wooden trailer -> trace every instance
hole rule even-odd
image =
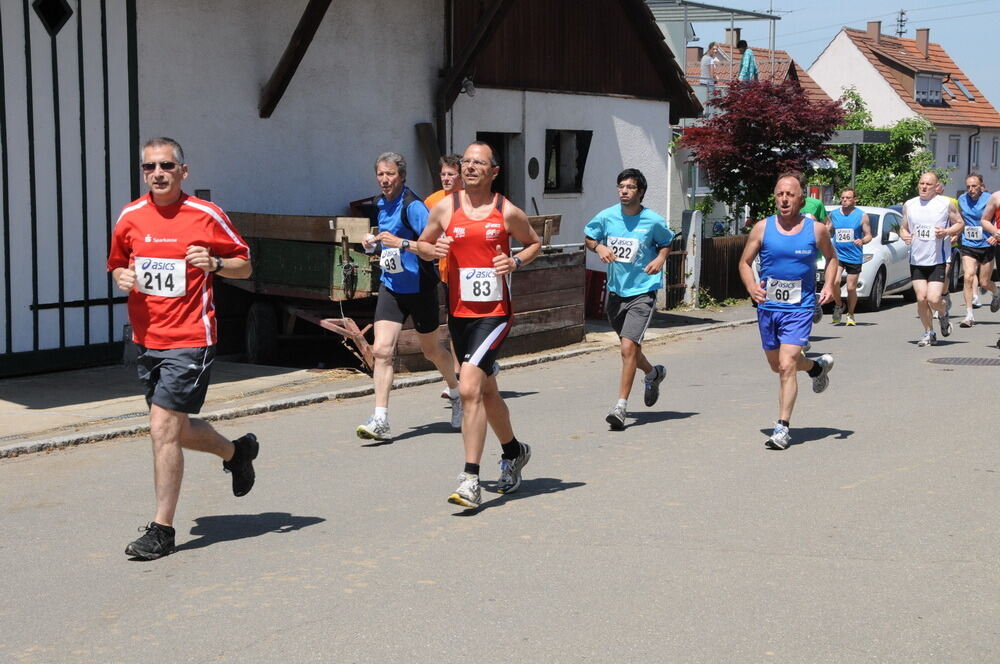
[[[244,335],[248,362],[266,363],[273,355],[281,339],[291,337],[296,320],[303,320],[339,334],[367,371],[372,369],[372,325],[380,274],[377,257],[364,253],[360,240],[370,231],[368,218],[283,215],[232,212],[228,215],[250,246],[253,274],[248,280],[226,280],[230,284],[253,294],[246,318]],[[543,241],[543,251],[535,261],[513,274],[514,324],[503,349],[506,354],[524,353],[580,342],[584,337],[584,301],[585,259],[583,249],[552,249],[551,240],[559,231],[561,215],[542,215],[528,218]],[[421,353],[417,336],[409,320],[400,336],[395,363],[397,370],[423,370],[431,366]],[[439,317],[443,339],[447,342],[446,303],[441,287]]]

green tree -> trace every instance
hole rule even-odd
[[[822,157],[829,151],[826,142],[844,118],[840,102],[811,101],[796,82],[733,81],[723,93],[713,96],[708,103],[717,110],[694,126],[685,129],[678,146],[687,149],[706,171],[714,198],[740,210],[745,203],[750,207],[750,218],[759,219],[773,211],[772,197],[775,180],[781,172],[791,170],[807,171],[810,161]]]
[[[929,170],[936,172],[943,182],[947,182],[950,169],[932,169],[933,157],[926,147],[927,136],[935,130],[933,124],[921,117],[904,118],[890,127],[879,128],[890,132],[890,143],[858,145],[855,188],[859,204],[877,206],[899,204],[915,195],[917,183],[921,174]],[[846,90],[840,101],[846,112],[845,118],[839,129],[878,129],[872,125],[872,117],[865,102],[853,87]],[[818,174],[814,180],[833,185],[835,192],[851,185],[851,146],[834,146],[828,155],[837,162],[837,167]]]

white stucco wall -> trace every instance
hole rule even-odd
[[[848,87],[854,86],[868,105],[874,126],[889,126],[904,118],[917,116],[878,71],[853,44],[842,30],[832,41],[809,68],[808,73],[831,98],[838,99]]]
[[[669,103],[662,102],[589,95],[530,92],[480,88],[473,98],[460,94],[452,113],[450,148],[459,153],[476,138],[476,132],[499,132],[519,134],[511,147],[511,199],[529,214],[534,214],[533,198],[541,214],[563,214],[561,231],[555,243],[582,242],[584,225],[599,211],[617,202],[616,175],[625,168],[639,168],[650,185],[643,204],[664,216],[668,216],[668,147],[670,139]],[[547,129],[593,130],[581,193],[544,194],[545,134]],[[532,156],[539,160],[540,172],[536,179],[527,177],[527,165]],[[680,228],[680,215],[667,218],[675,230]],[[601,264],[588,255],[590,269],[602,269]]]
[[[184,146],[191,173],[185,189],[207,188],[222,208],[248,211],[308,214],[344,214],[349,201],[377,193],[372,164],[378,153],[392,149],[408,159],[408,183],[422,196],[430,193],[430,179],[413,125],[434,120],[433,93],[443,58],[443,0],[409,0],[405,2],[338,2],[331,6],[288,88],[270,119],[258,118],[259,94],[284,51],[306,4],[306,0],[275,2],[268,0],[176,0],[166,3],[138,2],[139,120],[140,136],[170,135]]]

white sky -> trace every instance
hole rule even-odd
[[[906,10],[905,38],[914,38],[916,28],[930,28],[930,41],[940,44],[996,109],[1000,110],[1000,58],[997,54],[1000,40],[1000,2],[996,0],[861,0],[817,1],[795,0],[698,0],[707,4],[765,13],[773,6],[774,13],[782,18],[776,24],[776,48],[787,51],[803,68],[808,69],[842,26],[865,30],[867,21],[882,20],[882,33],[895,35],[899,9]],[[738,19],[735,25],[742,29],[742,37],[752,46],[767,47],[769,38],[768,20],[739,23]],[[726,22],[694,23],[694,29],[700,40],[694,44],[705,48],[710,41],[724,41],[724,31],[730,24]]]

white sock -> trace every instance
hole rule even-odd
[[[616,405],[621,407],[622,408],[627,410],[627,400],[625,399],[619,399]]]
[[[375,418],[380,419],[387,421],[388,419],[388,407],[375,407],[374,414]]]
[[[450,399],[454,399],[458,397],[459,395],[459,390],[456,386],[456,388],[448,388],[448,392],[449,396]]]

